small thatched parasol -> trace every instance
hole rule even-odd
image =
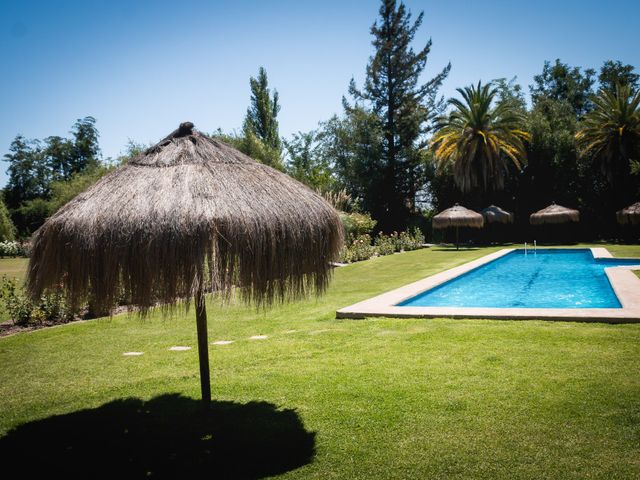
[[[456,227],[456,249],[459,249],[458,232],[459,227],[483,228],[484,222],[483,216],[456,203],[453,207],[449,208],[434,216],[432,220],[432,224],[433,228],[440,229],[451,227]]]
[[[530,215],[530,222],[532,225],[551,224],[558,224],[572,222],[579,222],[580,214],[578,210],[568,208],[552,203],[551,205],[541,210]]]
[[[491,205],[480,212],[484,219],[485,223],[489,224],[492,223],[501,223],[505,224],[509,223],[513,223],[514,215],[511,213],[497,206]]]
[[[616,213],[616,217],[619,224],[626,225],[624,224],[635,225],[640,224],[640,202],[637,202],[617,212]]]
[[[72,305],[88,300],[101,311],[110,311],[122,294],[143,312],[157,304],[173,306],[179,301],[195,297],[202,393],[205,404],[210,402],[209,369],[204,291],[213,290],[228,295],[233,287],[240,287],[242,299],[261,305],[302,297],[311,292],[321,293],[327,285],[331,269],[329,262],[335,258],[342,244],[342,227],[336,211],[317,194],[292,178],[252,159],[227,145],[193,130],[193,123],[187,122],[157,144],[110,173],[65,205],[35,233],[26,286],[31,297],[38,297],[44,290],[62,287]]]

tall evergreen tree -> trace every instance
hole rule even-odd
[[[74,151],[74,145],[72,140],[58,136],[51,136],[44,139],[43,156],[48,168],[50,171],[51,180],[55,181],[68,179],[72,174]]]
[[[571,67],[557,59],[553,65],[548,61],[544,62],[543,70],[541,74],[534,76],[534,84],[530,86],[531,97],[535,106],[538,102],[548,100],[568,102],[574,110],[576,117],[581,117],[592,109],[590,97],[593,93],[595,70],[591,69],[583,70],[579,67]]]
[[[47,137],[44,142],[43,154],[51,175],[51,181],[67,180],[88,168],[94,168],[99,164],[100,150],[98,141],[99,133],[95,125],[96,121],[94,117],[88,116],[82,119],[78,119],[74,124],[71,131],[72,139],[55,136]]]
[[[382,190],[381,180],[384,167],[384,163],[381,157],[383,138],[379,120],[373,113],[363,108],[357,106],[349,109],[343,117],[334,116],[322,124],[318,137],[320,144],[321,154],[332,167],[334,173],[337,178],[337,187],[346,190],[362,209],[369,212],[376,212],[381,202],[379,194]]]
[[[272,96],[268,84],[267,74],[264,68],[260,67],[257,78],[250,77],[251,98],[250,104],[245,117],[243,128],[243,133],[245,138],[249,139],[253,136],[271,150],[278,153],[278,157],[282,152],[282,144],[279,135],[279,128],[277,117],[280,110],[280,106],[278,102],[278,93],[275,89]]]
[[[43,155],[40,142],[36,140],[28,140],[21,135],[17,135],[9,147],[9,153],[4,155],[4,159],[9,165],[7,172],[9,176],[8,182],[5,188],[4,196],[7,205],[10,210],[18,208],[24,202],[35,198],[47,196],[49,192],[49,171]]]
[[[640,86],[640,75],[634,72],[635,68],[634,66],[617,61],[606,60],[600,70],[598,77],[600,88],[608,91],[615,92],[617,85],[622,86],[629,85],[632,89],[637,90]]]
[[[375,185],[375,189],[365,192],[363,203],[370,206],[371,212],[378,221],[381,228],[388,230],[403,227],[408,215],[414,206],[416,192],[424,186],[424,163],[421,151],[426,145],[424,137],[430,120],[436,115],[437,91],[450,70],[450,64],[433,78],[425,83],[420,83],[420,77],[425,68],[432,44],[430,39],[421,50],[415,52],[411,45],[423,19],[423,12],[412,22],[410,13],[401,1],[398,6],[395,0],[383,0],[379,12],[379,17],[371,28],[375,53],[369,60],[364,87],[360,89],[351,81],[349,91],[356,103],[371,111],[377,119],[383,138],[379,155],[379,164],[373,173],[377,178],[366,180]],[[345,101],[345,108],[348,115],[353,107]]]
[[[94,167],[98,165],[100,156],[99,140],[99,133],[96,127],[96,119],[90,115],[82,119],[78,119],[72,128],[73,142],[73,153],[70,159],[70,166],[67,178],[84,170],[89,167]]]
[[[294,133],[290,141],[283,141],[287,154],[286,172],[294,178],[314,189],[322,191],[327,191],[331,189],[334,180],[333,179],[331,169],[326,157],[322,154],[321,149],[318,132],[314,131]]]

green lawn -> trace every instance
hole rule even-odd
[[[2,276],[6,276],[9,278],[15,278],[21,281],[23,280],[26,273],[28,263],[28,259],[22,258],[0,258],[0,279]]]
[[[144,320],[122,316],[67,325],[0,339],[0,436],[0,450],[6,472],[13,466],[27,472],[40,468],[50,473],[67,467],[67,478],[127,470],[141,477],[158,478],[169,472],[223,478],[381,479],[454,478],[640,478],[640,325],[581,324],[569,322],[393,319],[335,320],[336,309],[486,254],[496,248],[454,251],[435,248],[375,259],[337,269],[329,293],[320,299],[282,306],[265,312],[239,306],[222,308],[213,301],[208,306],[210,340],[233,340],[232,345],[210,346],[214,407],[206,416],[198,410],[199,387],[194,311],[166,320],[157,315]],[[640,256],[640,246],[609,246],[615,256]],[[168,351],[172,345],[193,346],[189,352]],[[124,357],[125,351],[143,351],[143,356]],[[259,334],[269,338],[250,341],[249,337]]]
[[[11,279],[15,279],[19,282],[23,281],[25,276],[28,263],[28,259],[22,258],[0,258],[0,279],[4,276]],[[0,302],[0,323],[10,319],[10,315],[6,311],[3,304]]]

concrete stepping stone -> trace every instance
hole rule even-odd
[[[379,335],[395,335],[399,332],[392,330],[382,330],[377,333]]]
[[[168,349],[171,351],[187,351],[191,349],[191,347],[185,346],[173,346]]]
[[[255,335],[250,337],[250,340],[261,340],[266,339],[269,337],[266,335]]]
[[[216,341],[212,342],[212,345],[226,345],[234,343],[234,341],[226,340],[218,340],[220,341]]]
[[[128,352],[125,352],[124,351],[123,356],[139,356],[144,354],[144,352],[141,352],[132,351]]]
[[[311,335],[316,335],[322,333],[333,331],[333,329],[319,329],[321,330],[317,330],[311,331],[308,333]]]

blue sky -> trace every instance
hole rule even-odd
[[[16,1],[0,0],[0,156],[6,153],[12,139],[19,133],[29,138],[43,138],[50,135],[66,135],[76,119],[88,115],[96,117],[104,156],[118,156],[129,139],[146,143],[157,141],[183,121],[192,120],[200,130],[211,132],[219,127],[228,132],[240,128],[249,100],[248,77],[256,75],[259,65],[267,68],[270,84],[278,90],[281,98],[280,129],[283,136],[315,128],[319,122],[341,111],[341,100],[351,77],[361,82],[371,49],[369,28],[377,16],[379,1],[186,1]],[[611,2],[599,1],[407,1],[406,5],[415,14],[425,11],[425,21],[416,38],[417,48],[431,36],[433,43],[425,78],[432,76],[450,61],[453,67],[441,93],[451,97],[457,88],[480,80],[516,76],[525,87],[541,69],[544,61],[558,58],[572,65],[597,68],[608,58],[640,66],[640,42],[637,34],[640,3],[634,0]],[[0,165],[0,186],[6,183],[6,162]]]

